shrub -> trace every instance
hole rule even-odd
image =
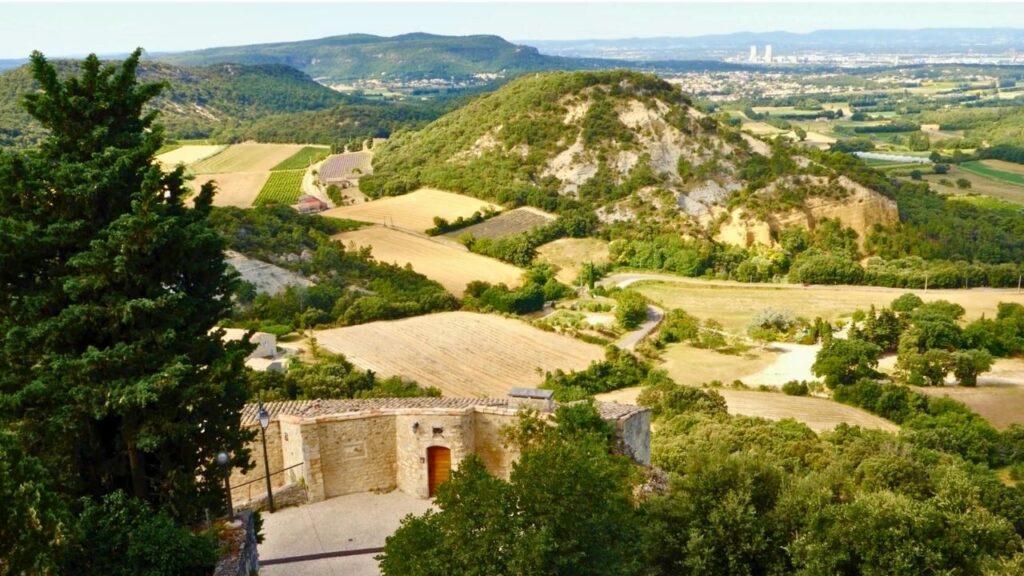
[[[647,314],[647,306],[646,299],[636,291],[626,290],[614,295],[617,302],[615,310],[615,316],[618,323],[623,329],[632,330],[636,328],[646,320]]]
[[[74,528],[73,544],[67,559],[67,573],[102,576],[204,576],[212,571],[217,555],[215,543],[210,535],[195,535],[177,523],[165,512],[153,510],[144,502],[119,491],[107,495],[99,503],[90,499],[83,500],[84,508]]]
[[[782,387],[782,393],[793,396],[807,396],[809,393],[809,388],[806,382],[793,380],[785,383]]]

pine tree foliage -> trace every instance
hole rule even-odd
[[[162,84],[139,84],[136,78],[140,49],[118,66],[103,66],[94,55],[85,59],[77,76],[62,80],[41,53],[32,54],[32,73],[42,90],[24,97],[25,109],[50,132],[37,151],[0,154],[0,365],[0,424],[16,432],[28,453],[44,456],[50,470],[50,482],[68,497],[99,496],[120,488],[169,510],[183,521],[198,517],[206,507],[218,508],[221,497],[213,455],[222,450],[240,455],[239,462],[248,463],[238,414],[246,399],[242,375],[245,346],[222,345],[219,332],[210,330],[230,311],[233,280],[223,260],[223,241],[208,223],[214,188],[204,185],[188,207],[182,169],[165,175],[152,160],[163,141],[163,130],[144,106],[161,92]]]

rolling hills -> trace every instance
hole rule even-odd
[[[161,120],[172,137],[187,138],[205,138],[228,126],[269,115],[328,109],[346,101],[346,97],[314,81],[302,72],[280,64],[266,64],[250,65],[224,64],[202,67],[184,67],[158,62],[144,62],[140,67],[139,76],[145,82],[166,82],[169,88],[152,104],[161,112]],[[0,145],[15,145],[30,144],[39,138],[41,130],[19,106],[20,96],[34,89],[27,66],[21,66],[0,75]],[[58,61],[58,69],[63,73],[71,73],[78,65],[73,61]]]
[[[484,35],[464,36],[443,36],[419,33],[388,37],[363,34],[351,34],[304,41],[215,48],[156,56],[163,61],[181,65],[198,66],[222,63],[261,64],[271,63],[287,65],[300,70],[325,83],[341,82],[370,78],[395,80],[468,78],[480,74],[516,74],[528,71],[584,67],[588,61],[542,55],[534,48],[511,43],[497,36]]]

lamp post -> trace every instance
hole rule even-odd
[[[217,454],[216,459],[217,464],[222,467],[224,474],[224,479],[228,517],[233,520],[234,515],[230,483],[230,474],[231,466],[230,459],[227,453],[222,451]]]
[[[266,439],[265,432],[269,425],[270,417],[267,411],[260,401],[258,413],[258,419],[261,430],[261,435],[265,474],[269,510],[272,514],[275,511],[272,490]]]

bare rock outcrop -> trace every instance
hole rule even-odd
[[[835,182],[848,193],[844,198],[813,196],[807,197],[800,208],[772,213],[762,218],[755,217],[749,211],[739,208],[732,211],[720,226],[716,239],[722,242],[747,248],[756,245],[774,246],[778,233],[788,227],[797,226],[813,230],[818,222],[827,219],[838,220],[842,225],[855,231],[858,236],[858,243],[862,249],[869,232],[876,224],[884,226],[895,224],[899,218],[896,201],[854,182],[843,175]]]

